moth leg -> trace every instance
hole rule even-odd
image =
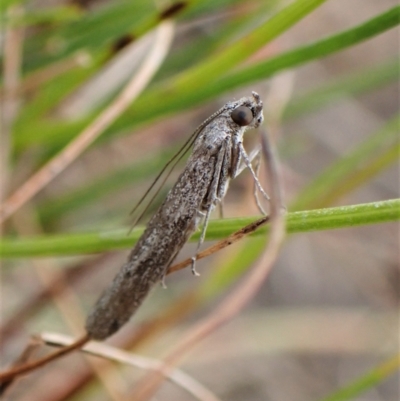
[[[258,194],[257,187],[255,181],[254,182],[254,187],[253,192],[255,201],[258,208],[261,213],[261,214],[266,215],[268,215],[267,214],[260,201]],[[259,151],[255,157],[254,156],[255,164],[255,171],[257,178],[259,177],[259,173],[261,164],[261,154]]]
[[[235,142],[235,148],[237,153],[239,153],[239,156],[236,156],[236,160],[240,161],[243,157],[243,162],[239,167],[238,165],[234,173],[233,178],[234,178],[243,172],[247,167],[251,172],[254,179],[254,195],[256,204],[259,210],[263,215],[268,215],[262,206],[259,198],[257,188],[261,192],[266,199],[269,200],[269,197],[261,186],[258,178],[259,174],[260,163],[261,155],[261,147],[257,146],[248,156],[241,142],[239,140]],[[252,168],[252,163],[255,159],[256,163],[255,172]]]
[[[248,156],[249,162],[251,163],[258,158],[261,158],[261,148],[260,146],[256,146],[251,152]],[[242,163],[239,167],[236,172],[236,175],[232,178],[235,178],[243,172],[247,167],[248,166],[244,163]]]
[[[205,238],[205,234],[207,229],[208,223],[212,209],[211,203],[208,207],[205,217],[199,241],[198,242],[196,251],[194,255],[191,259],[191,270],[194,276],[200,276],[196,269],[196,262],[198,255],[200,249],[203,243]]]
[[[207,228],[211,213],[215,205],[221,198],[222,191],[226,190],[228,180],[228,176],[224,177],[224,170],[228,171],[227,163],[229,158],[230,150],[227,140],[224,140],[218,153],[215,165],[214,176],[209,188],[206,202],[203,208],[206,209],[206,212],[200,237],[195,254],[192,258],[191,269],[193,274],[197,276],[201,275],[196,270],[195,265],[199,251],[204,241]]]
[[[249,169],[253,177],[255,184],[257,190],[262,194],[265,199],[270,200],[269,196],[267,194],[261,185],[255,172],[252,166],[250,159],[245,150],[242,144],[240,144],[239,147],[245,166]],[[266,215],[265,211],[264,210],[259,203],[259,202],[256,201],[261,213],[265,215]]]

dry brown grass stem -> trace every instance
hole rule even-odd
[[[80,155],[89,145],[95,141],[104,130],[112,124],[116,119],[138,96],[144,89],[160,66],[168,53],[173,36],[174,30],[174,25],[172,21],[166,20],[159,25],[156,31],[154,43],[141,67],[124,88],[117,98],[85,129],[68,145],[58,154],[33,175],[12,194],[0,207],[0,224],[13,214],[17,210],[28,201],[50,182]]]
[[[19,85],[20,79],[22,60],[22,51],[24,39],[24,28],[15,26],[10,23],[5,29],[4,36],[4,44],[3,48],[4,54],[3,70],[4,78],[4,87],[2,99],[0,107],[0,201],[4,200],[8,191],[9,175],[10,143],[11,145],[11,128],[20,106],[20,98],[17,89]],[[24,8],[19,3],[8,7],[7,14],[11,21],[13,18],[20,17],[24,12]]]
[[[84,353],[106,359],[112,361],[146,370],[159,371],[163,369],[163,363],[155,359],[135,355],[104,343],[93,341],[81,348]],[[168,376],[168,379],[184,389],[198,400],[205,401],[221,401],[217,397],[200,383],[185,373],[175,368]],[[70,345],[74,342],[71,337],[55,333],[41,333],[40,339],[48,345],[65,347]]]

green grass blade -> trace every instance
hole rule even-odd
[[[327,0],[297,0],[240,40],[234,43],[224,50],[222,49],[204,62],[184,73],[167,86],[164,91],[173,96],[188,92],[188,86],[189,84],[192,92],[203,87],[235,67],[246,59],[251,55],[285,31],[307,15]]]
[[[232,89],[243,84],[240,80],[239,73],[233,74],[234,78],[227,81],[222,77],[226,72],[235,68],[256,51],[303,18],[324,1],[318,1],[298,0],[284,9],[255,30],[220,53],[210,58],[203,63],[169,80],[162,85],[147,92],[129,109],[129,118],[127,113],[116,123],[114,129],[118,130],[126,128],[126,124],[151,120],[164,114],[170,113],[189,108],[215,96],[220,96],[223,90]],[[169,102],[160,102],[156,100],[168,97]],[[226,84],[221,92],[221,82]],[[186,89],[190,86],[190,91]]]
[[[280,71],[298,66],[311,61],[317,60],[344,49],[355,45],[380,34],[398,25],[399,19],[400,6],[397,6],[375,17],[360,25],[340,33],[318,41],[312,44],[303,46],[270,59],[248,67],[224,78],[217,82],[215,88],[220,92],[239,85],[248,84],[255,81],[268,78]],[[208,96],[207,92],[203,91],[201,95],[202,100]]]
[[[131,247],[144,230],[138,228],[133,231],[131,235],[127,237],[127,229],[119,230],[114,232],[66,234],[17,239],[3,238],[0,246],[0,256],[4,258],[19,257],[84,254]],[[289,213],[287,217],[287,233],[296,233],[335,229],[395,221],[400,219],[400,199],[354,205]],[[255,220],[255,218],[239,218],[237,219],[230,219],[211,221],[207,233],[207,240],[221,239]],[[265,235],[266,228],[257,231],[254,235]],[[193,242],[198,239],[199,233],[192,237]]]
[[[111,44],[120,37],[139,26],[153,14],[155,15],[157,11],[152,3],[144,0],[138,0],[133,2],[127,1],[117,1],[108,3],[91,12],[85,13],[78,20],[64,26],[54,29],[51,26],[28,38],[25,45],[24,68],[25,73],[36,70],[54,62],[70,56],[75,52],[84,49],[90,52],[95,52]],[[55,42],[55,49],[52,51],[48,51],[48,43]]]
[[[363,376],[349,384],[349,385],[324,398],[320,401],[343,401],[355,399],[359,395],[379,384],[400,369],[400,355],[398,354],[377,366]]]

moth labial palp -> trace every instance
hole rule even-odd
[[[240,170],[242,159],[251,172],[262,195],[266,196],[251,166],[251,162],[242,145],[243,135],[248,129],[257,128],[263,121],[263,105],[259,95],[253,91],[252,96],[229,102],[203,122],[195,131],[193,149],[184,169],[176,182],[157,211],[150,220],[144,232],[129,255],[128,259],[116,276],[110,286],[106,289],[98,300],[87,318],[86,325],[87,333],[94,339],[102,340],[113,334],[124,325],[140,306],[155,283],[162,281],[170,265],[189,238],[203,220],[200,237],[195,254],[192,259],[192,271],[196,275],[195,265],[197,254],[204,240],[211,212],[225,196],[230,178],[235,178]]]

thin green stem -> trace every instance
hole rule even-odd
[[[124,248],[130,248],[143,232],[142,227],[132,231],[131,235],[127,236],[127,228],[112,232],[67,234],[42,236],[27,238],[4,238],[0,244],[0,258],[24,258],[37,256],[88,254]],[[393,199],[384,201],[355,205],[287,213],[287,232],[296,233],[346,228],[362,225],[367,225],[400,220],[400,199]],[[210,221],[207,236],[208,240],[221,239],[245,226],[257,218],[241,218]],[[252,235],[265,235],[266,227],[257,231]],[[191,239],[195,241],[198,237],[197,233]]]

